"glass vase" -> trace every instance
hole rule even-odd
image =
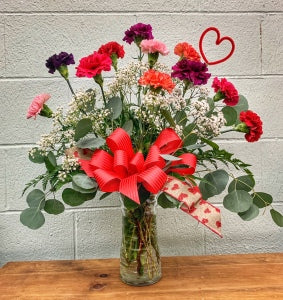
[[[123,282],[130,285],[139,286],[152,285],[161,279],[161,265],[158,245],[157,240],[156,213],[157,200],[152,194],[148,199],[137,205],[129,199],[121,195],[122,209],[122,240],[120,252],[120,275]]]

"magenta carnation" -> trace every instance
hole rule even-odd
[[[171,74],[172,77],[178,78],[181,80],[187,80],[191,82],[195,85],[202,85],[206,84],[211,75],[210,73],[207,73],[208,69],[205,63],[204,63],[197,61],[193,61],[186,59],[182,59],[182,60],[175,64],[172,68],[173,72]]]
[[[142,40],[146,39],[147,40],[152,39],[154,38],[152,34],[152,28],[150,24],[136,23],[138,24],[136,24],[132,26],[126,31],[125,32],[125,36],[122,40],[130,44],[133,42],[138,42],[138,43]]]

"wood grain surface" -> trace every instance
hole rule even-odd
[[[211,299],[215,300],[228,299],[283,299],[283,253],[268,254],[221,255],[213,256],[169,257],[162,258],[162,269],[163,277],[161,281],[151,286],[141,287],[132,287],[121,282],[119,276],[119,259],[64,261],[11,262],[0,268],[0,299],[24,299],[28,300],[45,299],[59,300],[64,299],[72,300],[83,299],[131,299],[135,300],[144,299],[166,299],[171,300],[178,299]]]

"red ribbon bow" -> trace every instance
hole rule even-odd
[[[113,156],[104,150],[98,149],[93,153],[91,160],[79,160],[81,167],[89,177],[95,178],[101,191],[106,192],[119,192],[139,204],[140,202],[138,192],[137,184],[140,183],[151,193],[156,194],[162,189],[167,180],[167,175],[163,169],[166,164],[165,160],[159,154],[169,154],[174,152],[182,146],[182,141],[173,129],[169,128],[163,130],[157,138],[155,142],[150,148],[147,156],[145,160],[141,152],[134,153],[132,143],[130,137],[126,131],[121,128],[117,128],[106,140],[107,145],[113,154]],[[180,174],[194,174],[196,163],[196,157],[192,154],[188,153],[179,156],[180,160],[171,163],[170,171],[178,172]],[[177,168],[177,165],[188,165],[188,168]]]

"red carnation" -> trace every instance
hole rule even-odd
[[[255,113],[253,111],[247,110],[248,111],[243,111],[241,112],[239,117],[241,122],[244,122],[237,126],[236,130],[244,132],[246,132],[245,137],[248,142],[254,142],[258,140],[263,133],[262,126],[262,122],[259,116]]]
[[[224,103],[228,106],[233,106],[237,105],[239,100],[239,96],[238,92],[232,83],[226,80],[228,79],[224,78],[223,77],[220,81],[216,76],[213,81],[212,86],[217,94],[215,95],[214,100],[217,101],[223,99],[224,99]]]
[[[102,71],[110,71],[111,69],[111,64],[112,62],[110,58],[107,54],[102,54],[95,52],[87,57],[83,57],[80,61],[78,67],[75,68],[77,69],[76,76],[79,77],[86,77],[91,78],[101,74]]]
[[[116,54],[118,58],[123,58],[125,53],[123,46],[118,43],[114,41],[111,41],[106,44],[101,46],[98,50],[98,53],[102,54],[106,54],[111,57],[113,55],[111,54]]]

